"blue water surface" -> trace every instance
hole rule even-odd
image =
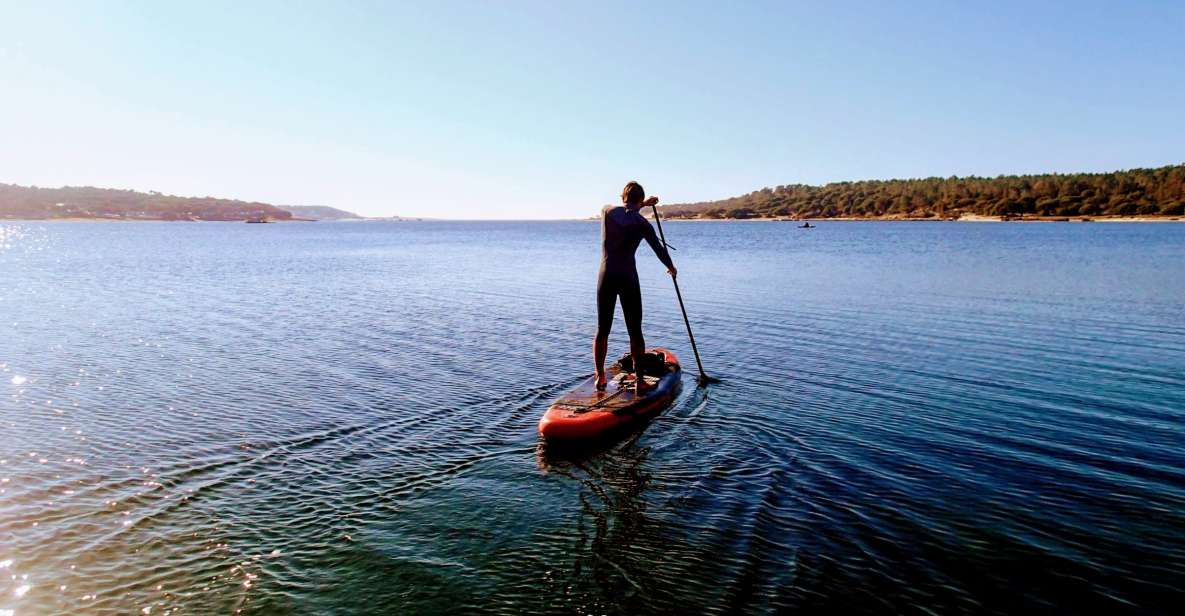
[[[723,382],[696,389],[692,354],[669,280],[644,245],[640,250],[647,341],[678,352],[688,372],[676,405],[640,430],[580,451],[542,446],[534,430],[548,402],[589,375],[599,228],[592,222],[116,223],[0,223],[0,609],[15,615],[71,613],[308,614],[402,613],[569,614],[731,613],[1173,613],[1185,603],[1185,224],[820,222],[812,231],[772,222],[665,223],[706,370]],[[619,317],[610,353],[628,348]]]

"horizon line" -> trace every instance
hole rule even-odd
[[[838,180],[819,183],[800,182],[766,185],[726,197],[702,199],[697,201],[688,200],[662,204],[658,207],[684,206],[733,199],[778,186],[824,187],[833,184],[851,184],[867,182],[902,182],[935,179],[993,179],[1013,177],[1018,178],[1039,176],[1084,175],[1100,175],[1185,166],[1184,161],[1151,166],[1134,166],[1102,171],[1056,171],[997,174],[993,175],[932,175],[907,177],[869,178],[854,180]],[[198,196],[167,193],[160,190],[78,184],[65,184],[54,187],[0,181],[0,186],[43,190],[57,190],[77,188],[86,188],[102,190],[124,191],[185,199],[214,199],[262,204],[277,207],[328,207],[354,213],[345,206],[331,205],[324,203],[286,203],[209,195]],[[362,216],[361,219],[406,218],[427,221],[451,221],[455,222],[474,221],[580,221],[596,219],[594,212],[589,217],[531,218],[448,218],[413,216],[394,214],[375,216]],[[597,210],[611,204],[595,206]]]

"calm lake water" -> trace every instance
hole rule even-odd
[[[822,223],[809,231],[778,223],[669,223],[665,226],[706,368],[724,381],[706,390],[695,388],[693,361],[669,281],[645,245],[639,251],[649,344],[675,349],[689,370],[677,403],[638,433],[588,451],[550,451],[539,444],[535,425],[549,401],[588,375],[599,229],[593,222],[552,223],[78,224],[0,223],[0,614],[172,614],[535,613],[580,614],[715,613],[1170,613],[1185,605],[1185,224]],[[614,357],[628,346],[619,315],[610,350]]]

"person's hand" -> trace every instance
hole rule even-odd
[[[676,267],[672,265],[667,271],[668,274],[673,278],[677,277],[677,269]]]
[[[658,197],[652,196],[643,201],[642,205],[648,207],[655,206],[659,201]]]

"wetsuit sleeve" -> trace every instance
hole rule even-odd
[[[665,246],[660,242],[652,225],[643,218],[643,231],[644,237],[651,247],[661,262],[668,268],[673,268],[673,263]]]

